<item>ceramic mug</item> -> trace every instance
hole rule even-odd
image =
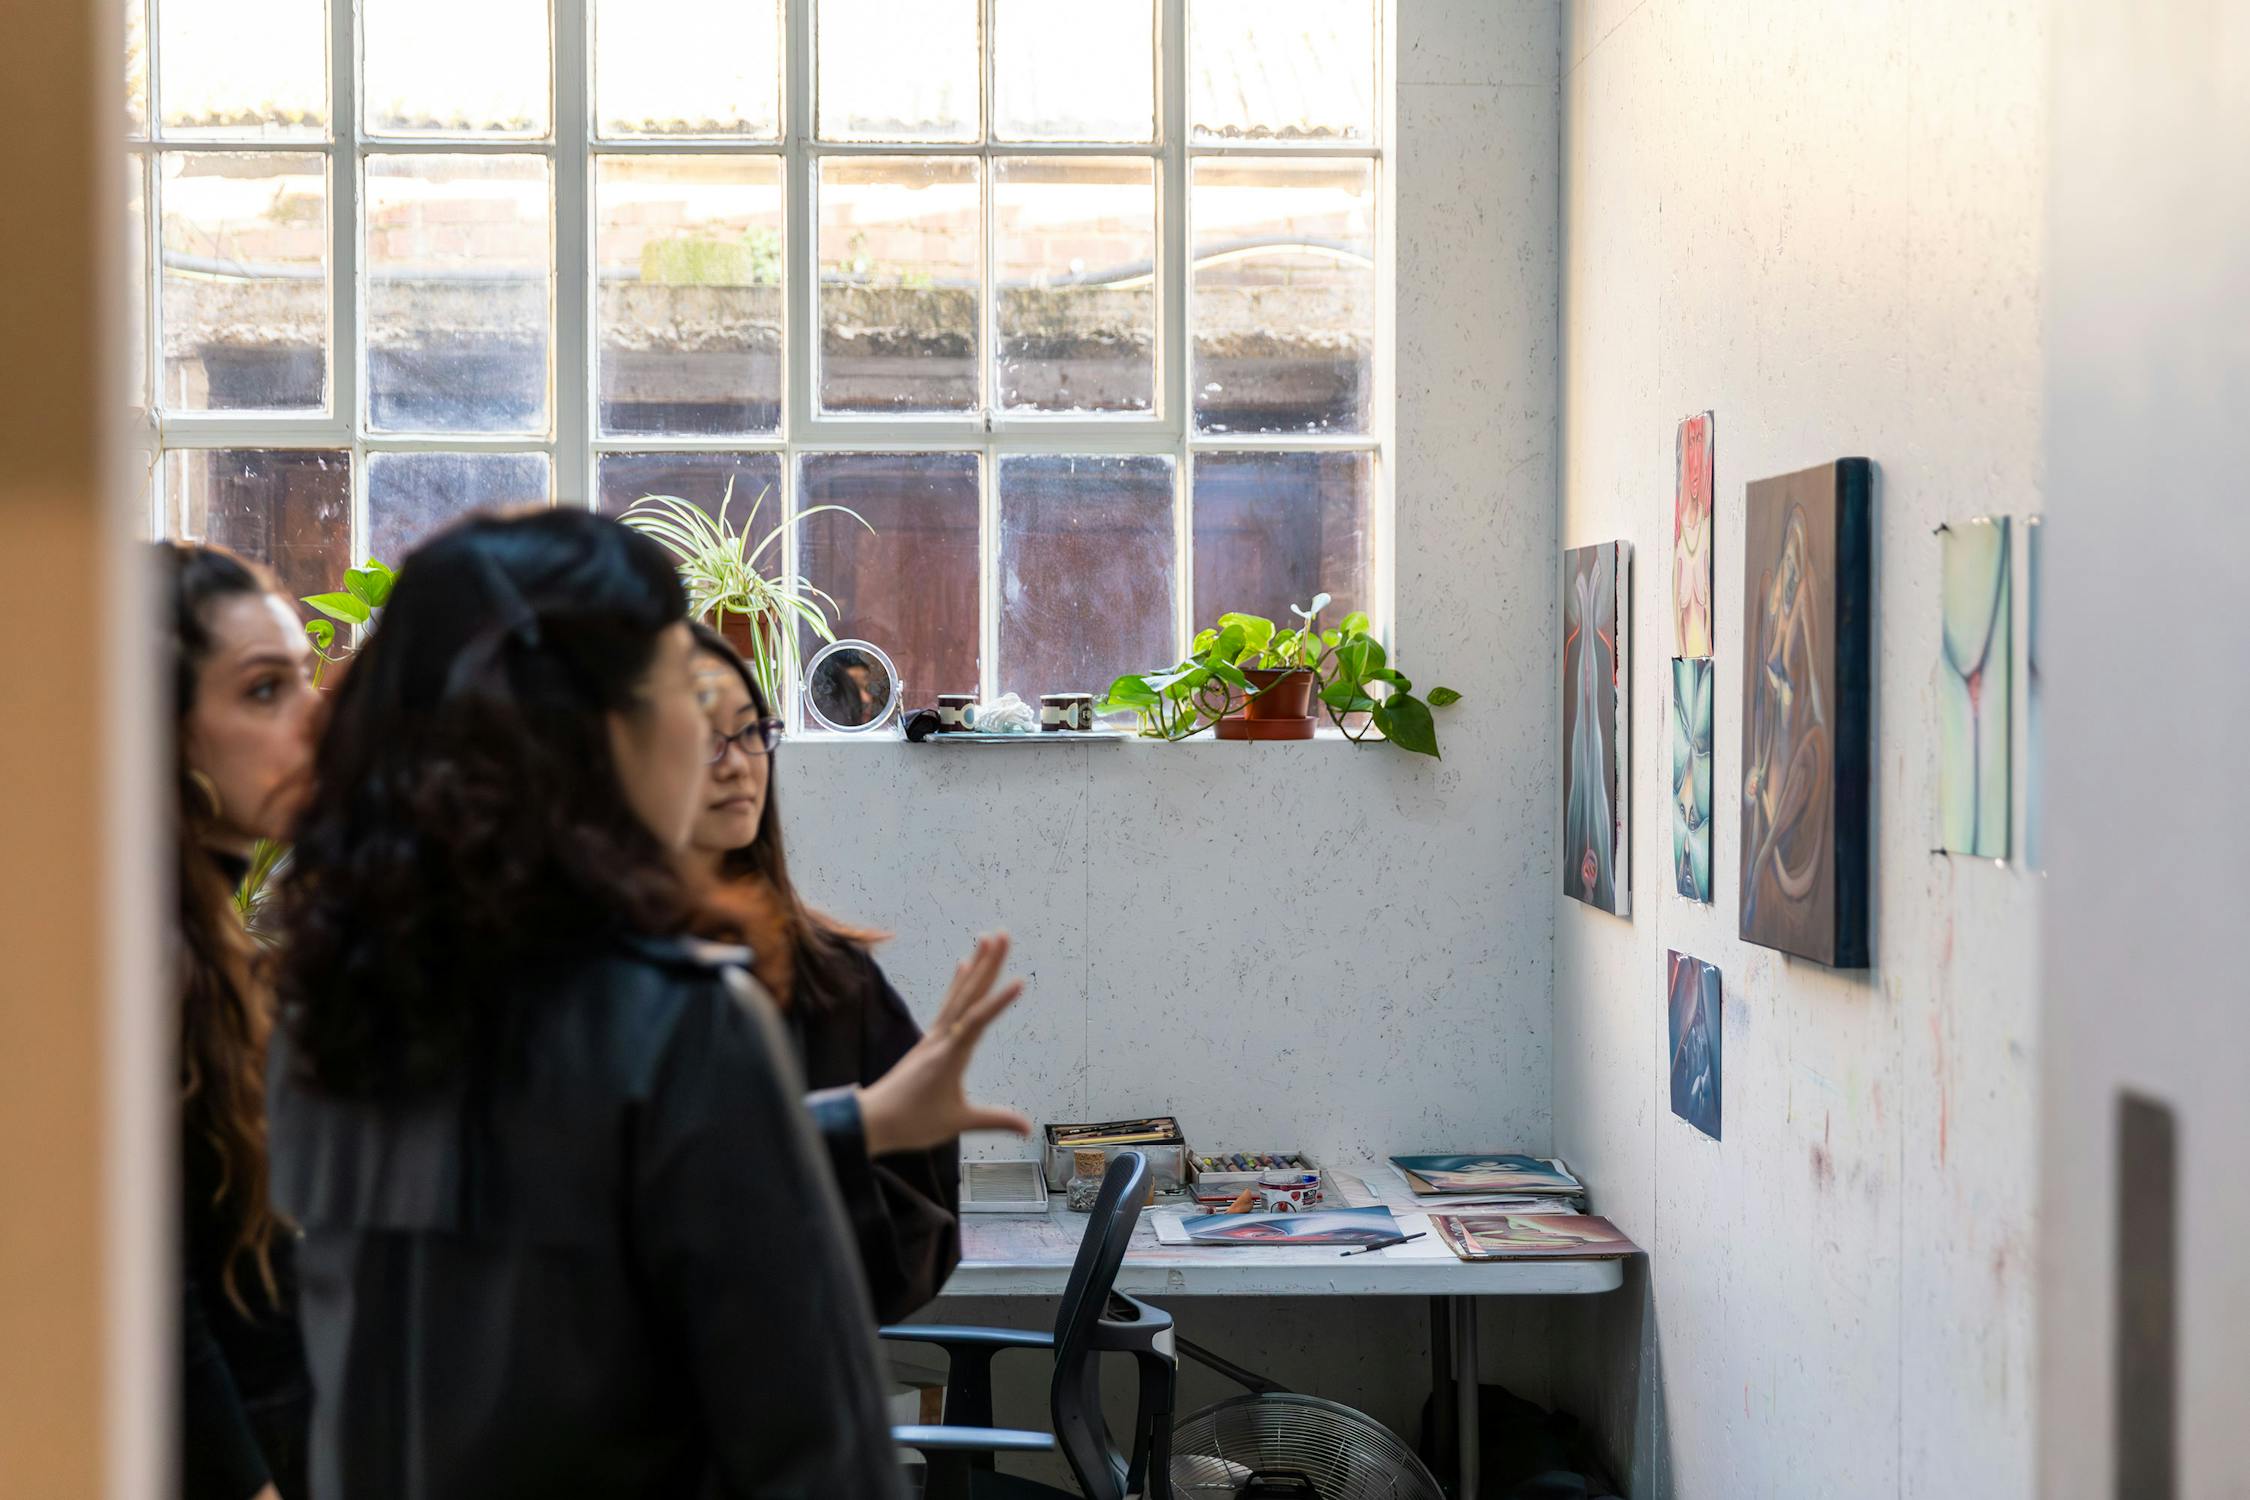
[[[1089,730],[1092,724],[1092,695],[1085,693],[1053,693],[1041,695],[1040,726],[1042,732],[1072,732]]]
[[[974,711],[977,699],[975,694],[940,694],[936,702],[939,722],[938,733],[956,733],[968,731],[973,725]]]
[[[1318,1204],[1321,1198],[1321,1186],[1318,1174],[1294,1171],[1264,1174],[1258,1179],[1253,1198],[1254,1207],[1261,1212],[1291,1213],[1304,1211]]]

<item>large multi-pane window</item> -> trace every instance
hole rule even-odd
[[[1277,616],[1317,592],[1386,619],[1380,0],[328,0],[127,0],[132,215],[141,312],[137,401],[150,413],[150,530],[219,541],[269,561],[299,594],[328,589],[360,555],[400,562],[422,538],[468,510],[549,503],[620,510],[647,493],[676,495],[766,527],[821,505],[845,505],[784,529],[779,557],[835,599],[837,630],[887,647],[911,693],[1090,690],[1177,657],[1195,623],[1231,608]]]

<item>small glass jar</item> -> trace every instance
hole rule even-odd
[[[1073,1152],[1073,1174],[1067,1185],[1066,1200],[1069,1209],[1076,1212],[1090,1212],[1099,1196],[1107,1168],[1107,1153],[1100,1149],[1081,1149]]]

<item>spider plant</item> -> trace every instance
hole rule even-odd
[[[798,574],[780,570],[777,551],[771,576],[760,569],[760,560],[779,542],[791,523],[785,518],[752,542],[757,518],[770,489],[761,488],[739,530],[728,520],[734,488],[730,477],[715,517],[688,501],[675,496],[646,495],[627,510],[621,520],[663,545],[676,558],[692,616],[705,617],[723,633],[729,614],[744,617],[748,639],[745,653],[768,704],[779,705],[784,645],[791,625],[801,621],[825,642],[836,638],[826,616],[836,601]],[[841,511],[874,533],[874,528],[849,507],[824,503],[799,512],[797,522],[825,511]]]

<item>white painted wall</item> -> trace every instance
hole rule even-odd
[[[2241,849],[2250,803],[2235,757],[2250,733],[2250,622],[2240,605],[2250,528],[2243,463],[2243,397],[2250,392],[2250,16],[2241,8],[2158,0],[2081,0],[2057,15],[2047,394],[2053,509],[2048,598],[2054,851],[2043,959],[2050,1039],[2041,1052],[2045,1253],[2041,1263],[2040,1494],[2066,1500],[2155,1491],[2112,1488],[2115,1190],[2117,1161],[2116,1096],[2132,1088],[2175,1109],[2179,1155],[2178,1496],[2250,1496],[2250,1255],[2250,1174],[2242,1165],[2250,1118],[2242,1061],[2250,1052],[2250,989],[2242,972]]]
[[[1597,1423],[1636,1497],[2024,1495],[2030,1493],[2036,928],[2041,882],[2019,869],[1933,857],[1939,521],[2042,510],[2040,313],[2047,7],[1930,0],[1607,0],[1566,7],[1563,89],[1562,546],[1624,537],[1634,544],[1632,920],[1555,898],[1554,1143],[1590,1180],[1602,1208],[1652,1253],[1643,1277],[1615,1299],[1558,1313],[1558,1398]],[[1838,974],[1738,941],[1742,489],[1748,481],[1856,453],[1877,462],[1874,969]],[[1668,892],[1668,583],[1674,423],[1705,407],[1716,411],[1716,904],[1698,907]],[[1663,960],[1675,946],[1724,971],[1724,1143],[1708,1142],[1668,1111]]]
[[[1321,1154],[1477,1142],[1548,1146],[1552,810],[1557,708],[1549,646],[1555,589],[1555,335],[1558,12],[1553,0],[1398,0],[1395,63],[1398,413],[1396,417],[1397,650],[1417,680],[1456,686],[1466,698],[1440,718],[1443,765],[1374,746],[1315,744],[977,748],[815,743],[788,746],[779,770],[791,854],[806,892],[839,913],[896,930],[883,963],[925,1017],[973,933],[1006,925],[1032,989],[979,1058],[976,1087],[1045,1121],[1175,1111],[1199,1145],[1241,1148],[1299,1145]],[[1365,1406],[1410,1434],[1426,1376],[1423,1307],[1412,1300],[1344,1309],[1181,1303],[1183,1331],[1285,1379]],[[954,1312],[1037,1323],[1051,1310],[978,1306]],[[1190,1406],[1231,1392],[1196,1381],[1182,1395]]]

